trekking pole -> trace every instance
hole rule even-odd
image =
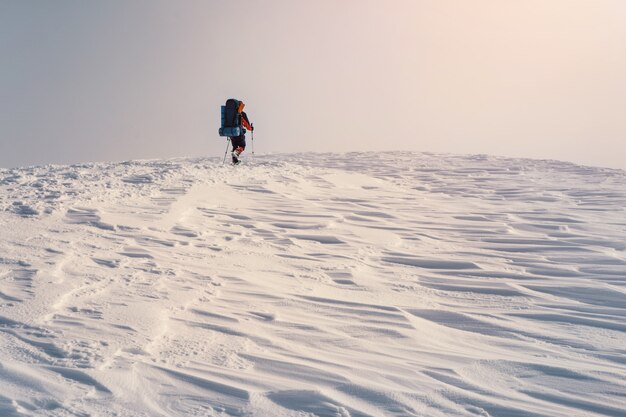
[[[230,141],[230,137],[228,137],[227,144],[224,157],[223,161],[223,165],[224,165],[226,158],[226,156],[227,154]]]
[[[252,147],[252,155],[254,155],[254,126],[255,125],[251,124],[252,129],[251,133]]]

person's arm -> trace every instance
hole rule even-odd
[[[253,128],[245,112],[243,112],[241,113],[242,117],[242,123],[245,128],[251,131],[253,130]]]

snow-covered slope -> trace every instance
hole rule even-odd
[[[423,154],[405,155],[364,153],[351,155],[309,154],[249,157],[244,166],[221,166],[221,159],[149,161],[0,170],[0,416],[355,416],[626,416],[626,175],[623,171],[583,167],[561,162]]]

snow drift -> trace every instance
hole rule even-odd
[[[36,167],[0,171],[0,416],[439,416],[626,416],[626,176],[624,171],[583,167],[567,163],[474,156],[363,153],[350,155],[300,154],[249,158],[246,166],[222,166],[218,159],[144,161]]]

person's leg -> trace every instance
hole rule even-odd
[[[246,145],[245,140],[245,136],[243,135],[239,135],[241,136],[233,137],[231,139],[231,143],[234,151],[241,147],[242,152],[244,150]]]
[[[233,152],[234,156],[239,156],[245,149],[246,145],[245,141],[245,137],[244,135],[240,135],[240,136],[233,138],[232,139]]]
[[[231,152],[234,152],[238,145],[237,146],[238,138],[240,137],[230,137],[231,141],[232,148]]]
[[[232,156],[233,163],[238,163],[239,161],[238,157],[244,150],[246,145],[245,142],[245,136],[243,135],[239,135],[241,136],[231,138],[231,142],[233,147]]]

